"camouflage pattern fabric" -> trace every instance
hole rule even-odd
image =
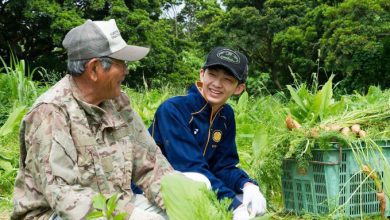
[[[22,121],[20,135],[20,166],[15,183],[14,196],[14,207],[12,219],[47,219],[55,212],[63,219],[82,219],[92,209],[91,198],[100,192],[107,197],[117,192],[124,193],[118,204],[118,211],[131,214],[134,208],[132,201],[133,194],[130,187],[131,179],[143,190],[148,200],[162,208],[163,202],[160,190],[160,178],[173,170],[149,134],[140,118],[131,107],[128,97],[122,93],[118,98],[105,101],[98,106],[91,105],[81,100],[80,93],[71,76],[66,76],[39,98]]]

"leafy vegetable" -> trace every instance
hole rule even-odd
[[[164,176],[161,182],[161,187],[164,203],[170,220],[190,220],[194,219],[211,220],[228,220],[232,219],[232,213],[228,211],[228,207],[231,201],[227,199],[220,201],[218,201],[215,193],[207,189],[205,184],[191,180],[180,174],[173,174]]]
[[[87,220],[94,219],[98,219],[103,218],[107,220],[124,220],[128,214],[126,213],[115,213],[115,208],[116,210],[117,203],[120,197],[120,194],[116,193],[113,195],[108,199],[103,195],[99,194],[93,197],[93,207],[95,210],[91,212],[87,215]]]

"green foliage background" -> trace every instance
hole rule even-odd
[[[144,80],[150,87],[159,87],[168,83],[184,86],[193,81],[207,52],[213,47],[220,45],[230,46],[247,54],[249,58],[251,79],[247,88],[251,94],[260,93],[257,85],[264,84],[273,93],[292,83],[293,79],[289,73],[288,67],[300,75],[302,81],[311,82],[311,72],[317,72],[318,64],[325,68],[319,80],[322,85],[332,72],[336,82],[343,80],[343,89],[347,91],[359,90],[366,91],[370,84],[388,87],[390,83],[390,3],[386,0],[313,0],[309,1],[291,0],[154,0],[28,0],[0,1],[0,56],[7,60],[11,48],[18,57],[27,61],[33,68],[41,66],[52,72],[64,72],[66,53],[62,47],[61,42],[66,33],[73,27],[89,19],[95,20],[115,18],[123,37],[128,43],[150,47],[151,51],[148,56],[136,65],[132,70],[135,74],[128,80],[128,84],[137,87],[139,82]]]
[[[0,66],[0,126],[7,125],[0,133],[0,213],[11,208],[12,187],[18,165],[18,144],[17,129],[21,116],[40,94],[65,74],[66,53],[60,44],[66,33],[73,27],[82,23],[87,19],[98,20],[115,18],[124,39],[130,44],[150,47],[151,51],[145,59],[132,64],[124,89],[132,99],[132,103],[148,127],[158,105],[168,97],[185,93],[185,89],[197,79],[207,53],[213,47],[223,45],[239,50],[248,56],[250,63],[247,91],[240,99],[234,98],[230,101],[236,112],[238,144],[242,167],[259,180],[263,191],[270,200],[270,209],[279,210],[281,201],[279,176],[282,154],[267,146],[267,133],[285,132],[284,117],[274,110],[285,108],[287,85],[298,81],[311,86],[313,79],[313,72],[318,73],[316,80],[322,86],[334,73],[335,97],[353,91],[366,92],[371,84],[385,88],[390,88],[390,2],[386,0],[313,0],[309,1],[289,0],[98,0],[7,0],[0,2],[0,55],[4,60]],[[22,61],[15,61],[13,54]]]

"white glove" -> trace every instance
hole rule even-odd
[[[247,207],[251,210],[250,213],[250,217],[252,218],[256,216],[257,214],[261,215],[265,214],[266,210],[266,201],[264,197],[261,193],[258,186],[255,185],[251,183],[249,183],[244,186],[243,191],[243,205]]]
[[[243,205],[241,205],[237,207],[233,212],[233,220],[249,220],[249,214],[247,210],[247,207]]]

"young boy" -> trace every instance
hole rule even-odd
[[[230,96],[241,94],[245,88],[245,84],[248,73],[248,60],[242,53],[223,47],[217,47],[210,52],[203,67],[200,71],[200,80],[190,88],[187,96],[179,96],[168,99],[158,109],[155,115],[153,123],[149,131],[174,169],[188,174],[196,179],[211,183],[212,190],[217,191],[218,199],[229,198],[233,200],[231,207],[234,215],[233,219],[249,219],[249,211],[252,217],[258,214],[264,214],[266,210],[266,201],[255,182],[242,170],[236,166],[239,162],[235,141],[236,129],[233,109],[226,103]],[[242,201],[235,195],[243,194]]]

